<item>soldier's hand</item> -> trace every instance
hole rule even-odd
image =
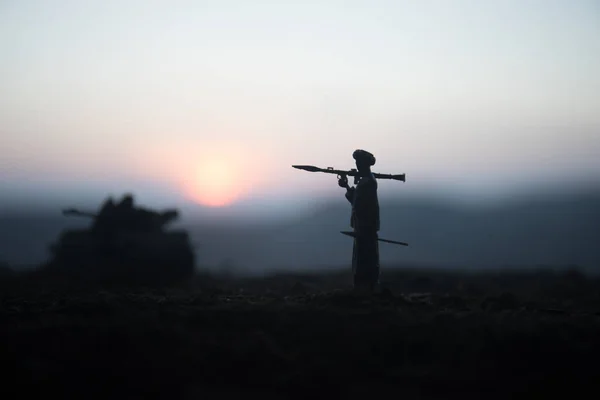
[[[348,180],[346,176],[341,176],[338,180],[338,184],[340,187],[348,189]]]

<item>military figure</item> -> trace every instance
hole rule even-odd
[[[379,263],[378,232],[380,228],[379,207],[377,192],[378,184],[370,168],[375,164],[375,157],[370,153],[360,149],[353,152],[358,174],[358,179],[355,183],[357,187],[349,187],[347,177],[343,176],[338,180],[338,184],[347,190],[345,196],[352,205],[351,226],[354,230],[354,240],[352,264],[354,279],[354,288],[372,290],[379,284],[379,275],[380,267]]]

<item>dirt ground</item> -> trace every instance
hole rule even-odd
[[[18,279],[2,286],[0,309],[0,355],[3,365],[2,398],[33,396],[64,398],[231,398],[253,395],[264,399],[315,396],[354,398],[383,395],[399,398],[526,398],[555,395],[600,394],[600,281],[576,273],[543,271],[472,274],[455,272],[400,270],[386,273],[383,290],[373,295],[359,295],[348,289],[349,276],[345,273],[315,274],[281,274],[257,278],[221,278],[199,275],[194,282],[171,288],[131,288],[78,286]]]

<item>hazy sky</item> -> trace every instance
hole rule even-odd
[[[292,163],[351,168],[353,149],[365,148],[377,156],[376,172],[407,174],[407,183],[386,182],[379,185],[382,193],[440,190],[495,192],[541,180],[559,181],[574,176],[600,177],[600,7],[599,1],[510,0],[436,1],[417,0],[313,1],[205,1],[149,0],[55,1],[1,0],[0,5],[0,192],[22,188],[63,189],[87,194],[121,187],[168,197],[184,196],[212,204],[273,196],[294,196],[298,199],[340,193],[334,177],[293,170]]]

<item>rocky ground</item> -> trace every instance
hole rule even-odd
[[[281,275],[241,279],[199,276],[195,282],[168,289],[143,289],[65,285],[16,278],[1,286],[0,320],[1,358],[3,365],[3,398],[31,396],[93,398],[228,398],[254,395],[263,398],[291,398],[311,396],[360,397],[382,395],[405,398],[527,398],[556,395],[600,395],[600,281],[572,272],[491,273],[480,275],[434,271],[406,271],[386,272],[384,290],[372,296],[357,295],[348,290],[348,274]]]

